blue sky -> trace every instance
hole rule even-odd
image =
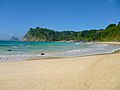
[[[120,20],[120,1],[118,0],[0,0],[0,39],[7,39],[14,35],[14,36],[21,37],[30,29],[28,28],[34,28],[39,26],[40,27],[47,28],[59,31],[68,30],[73,30],[77,31],[89,29],[98,29],[105,28],[108,24],[112,23],[116,23],[117,24]]]

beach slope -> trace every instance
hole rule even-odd
[[[24,61],[16,62],[0,62],[0,90],[120,90],[120,54],[110,54],[108,55],[98,55],[82,57],[68,58],[47,59],[39,60]]]

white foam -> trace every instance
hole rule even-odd
[[[14,48],[20,48],[17,46],[11,46]]]
[[[80,43],[75,43],[78,44]]]
[[[116,49],[114,49],[113,52],[120,50],[120,48]]]
[[[28,48],[32,46],[29,45],[28,46],[24,46]]]

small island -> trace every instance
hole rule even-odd
[[[17,38],[13,36],[10,38],[10,41],[19,41],[19,38]]]

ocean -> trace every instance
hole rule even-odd
[[[0,41],[0,61],[19,61],[29,59],[45,58],[58,57],[71,57],[80,56],[96,54],[110,53],[116,50],[120,49],[120,46],[118,45],[99,44],[91,43],[74,42],[30,42],[14,41]],[[46,55],[41,55],[41,53],[43,53]]]

